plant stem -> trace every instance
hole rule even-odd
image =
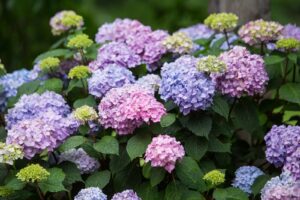
[[[228,46],[228,49],[230,49],[230,45],[228,35],[226,29],[224,31],[225,38]]]
[[[83,66],[84,65],[88,64],[87,63],[87,59],[85,58],[83,49],[79,49],[79,52],[81,56]]]
[[[45,200],[44,196],[42,192],[39,187],[37,182],[35,182],[36,189],[39,196],[40,200]]]
[[[84,89],[85,93],[88,94],[88,88],[86,84],[85,85],[85,80],[84,79],[80,79]]]
[[[72,198],[70,190],[66,191],[66,192],[69,200],[72,200]]]

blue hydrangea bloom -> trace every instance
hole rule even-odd
[[[258,168],[254,166],[243,166],[239,168],[238,168],[235,173],[235,178],[233,181],[232,186],[238,188],[247,193],[250,194],[252,193],[251,187],[254,182],[256,179],[258,177],[264,174],[265,173]]]
[[[97,187],[91,187],[84,189],[80,190],[80,192],[75,196],[74,200],[107,200],[107,195],[105,195],[102,191],[102,190]]]
[[[119,193],[114,194],[111,200],[141,200],[133,190],[125,190]]]
[[[154,94],[159,88],[161,84],[161,78],[157,75],[153,74],[150,74],[146,75],[138,79],[135,84],[140,86],[150,91]]]
[[[162,99],[166,101],[170,100],[174,102],[179,108],[182,113],[186,115],[192,111],[200,110],[204,110],[211,106],[213,98],[215,91],[215,84],[210,77],[196,69],[197,58],[190,56],[186,55],[179,58],[174,62],[170,63],[165,63],[161,71],[161,75],[162,79],[161,86],[159,90],[159,95],[160,93]]]
[[[96,70],[92,75],[92,77],[88,79],[88,83],[89,93],[99,98],[103,97],[110,89],[115,88],[121,87],[126,84],[134,83],[135,79],[131,71],[126,68],[120,66],[115,64],[111,64],[103,69]]]

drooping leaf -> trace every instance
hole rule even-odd
[[[185,124],[182,124],[187,128],[193,133],[198,136],[200,136],[208,138],[208,136],[211,130],[212,126],[212,120],[210,117],[206,116],[201,116],[203,117],[192,117],[188,118]]]
[[[263,188],[268,180],[270,180],[270,176],[266,175],[262,175],[262,176],[257,177],[252,185],[252,188],[251,186],[253,194],[256,195],[260,193],[262,188]]]
[[[151,171],[150,179],[150,183],[152,187],[157,185],[158,184],[164,179],[165,175],[165,170],[162,168],[152,168]]]
[[[203,157],[206,152],[208,148],[208,143],[206,139],[197,137],[195,136],[190,136],[185,142],[184,148],[185,147],[186,154],[188,155],[194,159],[198,161]]]
[[[75,136],[72,136],[67,139],[59,148],[60,152],[63,152],[79,146],[85,142],[86,142],[86,138],[82,136],[78,136],[79,135]]]
[[[231,143],[222,143],[218,138],[214,137],[210,137],[208,141],[208,151],[211,152],[226,153],[226,152],[230,153],[231,151]]]
[[[118,155],[119,153],[119,145],[118,141],[115,137],[111,136],[105,136],[101,138],[101,140],[94,144],[94,149],[101,153],[106,154],[114,154]]]
[[[286,58],[276,55],[270,55],[272,56],[268,56],[264,58],[264,60],[266,65],[271,65],[283,62],[285,59]]]
[[[176,118],[176,115],[172,113],[167,113],[169,114],[164,115],[161,119],[160,123],[162,127],[167,127],[171,125],[175,122]]]
[[[63,162],[61,165],[61,167],[63,170],[66,176],[65,181],[64,179],[64,184],[67,185],[71,185],[76,182],[78,181],[81,182],[83,181],[81,176],[80,171],[77,167],[76,164],[69,162]]]
[[[63,182],[65,178],[65,174],[62,169],[58,168],[51,168],[46,170],[50,173],[50,175],[47,180],[43,181],[42,181],[39,183],[38,184],[40,188],[43,192],[43,193],[50,192],[57,192],[66,190],[63,184]]]
[[[42,93],[46,91],[53,91],[57,93],[61,93],[61,92],[63,88],[63,83],[60,79],[56,78],[53,78],[49,79],[42,83],[42,84],[37,91],[38,93]]]
[[[286,101],[294,103],[300,103],[300,84],[296,83],[288,83],[280,87],[279,93],[280,99],[286,100]]]
[[[128,141],[126,149],[128,153],[128,154],[131,159],[132,160],[137,157],[142,156],[145,152],[148,145],[151,141],[151,138],[149,134],[145,134],[139,133],[130,138]]]
[[[226,100],[225,101],[222,97],[218,96],[217,97],[213,99],[215,100],[214,101],[212,107],[213,111],[224,117],[226,119],[228,119],[229,110],[229,106]]]
[[[85,183],[86,187],[98,187],[102,189],[109,183],[111,176],[111,175],[110,171],[106,170],[103,171],[97,172],[96,172],[90,175],[87,179]]]

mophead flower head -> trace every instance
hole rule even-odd
[[[190,53],[193,49],[194,45],[192,40],[185,33],[181,32],[177,32],[172,35],[165,38],[162,42],[162,43],[169,52],[180,54],[185,54]]]
[[[276,48],[287,52],[291,51],[295,51],[299,50],[300,46],[300,41],[294,38],[281,38],[283,39],[279,39],[276,43]]]
[[[215,32],[212,30],[207,26],[203,24],[198,24],[185,28],[179,29],[178,32],[182,32],[189,36],[193,41],[201,39],[206,39],[211,37]]]
[[[84,34],[78,34],[68,40],[67,46],[68,48],[77,49],[84,49],[90,47],[93,43],[93,42],[89,37],[88,35]]]
[[[111,200],[141,200],[141,198],[139,198],[137,194],[133,190],[129,189],[131,190],[125,190],[119,193],[114,194]]]
[[[116,130],[119,135],[125,135],[133,133],[133,131],[144,123],[159,122],[161,118],[166,112],[166,110],[162,104],[156,100],[154,96],[147,90],[141,87],[134,85],[129,85],[118,88],[114,88],[109,91],[104,97],[101,101],[99,105],[99,113],[100,123],[106,128],[112,128]]]
[[[74,197],[74,200],[107,200],[107,195],[105,195],[101,189],[97,187],[88,187],[90,188],[81,189],[79,193]]]
[[[47,180],[50,174],[47,170],[38,164],[31,164],[26,167],[21,169],[16,175],[18,179],[24,182],[30,183],[39,182],[45,180]]]
[[[239,29],[238,33],[242,40],[246,43],[250,45],[265,43],[272,41],[277,40],[280,35],[283,28],[283,26],[276,22],[270,21],[265,21],[261,19],[260,20],[252,21],[249,22],[244,25]]]
[[[13,165],[14,161],[18,159],[22,159],[24,155],[22,147],[16,144],[7,144],[0,142],[0,163],[5,163],[11,165]]]
[[[284,38],[294,38],[300,41],[300,27],[296,26],[297,25],[288,24],[284,26],[281,32],[281,36],[279,37]]]
[[[161,78],[162,76],[161,86],[159,90],[159,95],[160,93],[162,99],[166,101],[173,101],[179,108],[182,113],[186,115],[192,111],[202,110],[206,110],[212,104],[213,98],[215,91],[215,85],[211,78],[207,75],[197,70],[196,65],[198,59],[194,57],[190,56],[182,56],[174,62],[170,63],[165,63],[161,71]]]
[[[213,29],[221,32],[230,30],[236,27],[238,22],[238,16],[232,13],[215,13],[210,15],[205,19],[204,24]]]
[[[153,137],[151,142],[148,146],[146,150],[145,157],[145,161],[146,163],[150,162],[151,166],[154,167],[162,167],[167,171],[170,173],[175,169],[175,165],[177,161],[179,161],[184,157],[185,153],[185,151],[183,147],[180,142],[176,140],[177,139],[168,135],[159,135],[155,137]]]
[[[196,65],[197,69],[200,71],[210,73],[221,73],[225,71],[226,69],[226,64],[218,58],[215,56],[209,55],[207,56],[199,59],[199,60]]]
[[[67,11],[61,11],[57,13],[51,18],[50,23],[52,30],[51,30],[53,35],[60,35],[65,32],[73,28],[77,28],[78,29],[82,27],[84,23],[83,20],[82,16],[78,15],[73,11],[65,10]]]
[[[254,166],[243,166],[239,168],[238,168],[235,173],[235,177],[233,181],[232,186],[240,189],[250,195],[251,193],[252,195],[252,189],[251,189],[254,182],[258,177],[264,174],[265,173],[258,168]]]
[[[44,59],[39,61],[39,64],[38,64],[41,70],[47,73],[49,72],[53,72],[57,70],[58,69],[60,64],[60,60],[58,58],[54,57],[48,57]]]
[[[209,172],[204,175],[203,180],[204,180],[209,184],[214,187],[219,185],[225,182],[225,174],[218,170],[213,170]]]
[[[115,64],[112,64],[106,67],[107,68],[97,70],[93,73],[91,78],[88,79],[88,83],[89,93],[96,97],[101,98],[110,90],[113,88],[118,88],[128,84],[134,83],[135,82],[135,78],[130,70],[121,66],[119,66]]]
[[[76,66],[69,71],[68,76],[71,79],[83,79],[88,78],[91,72],[90,71],[89,67],[83,65],[79,65],[77,66]]]
[[[84,123],[90,121],[96,120],[98,117],[98,115],[95,109],[92,107],[85,105],[83,106],[82,106],[74,110],[76,111],[73,112],[75,119],[76,119]]]
[[[284,166],[283,170],[289,172],[294,179],[300,181],[300,147],[298,147],[291,155],[287,156],[285,165]]]
[[[265,69],[264,62],[263,58],[260,55],[252,54],[244,47],[239,46],[235,46],[234,48],[226,52],[222,53],[218,58],[225,63],[227,67],[224,73],[218,74],[210,74],[216,84],[217,89],[223,94],[231,97],[235,97],[239,98],[244,95],[252,96],[256,94],[262,94],[265,90],[265,88],[269,78]]]
[[[135,84],[140,86],[150,91],[154,94],[160,87],[161,83],[161,78],[157,75],[153,74],[149,74],[147,75],[146,75],[138,79],[135,83]]]

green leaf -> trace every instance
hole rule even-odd
[[[156,186],[158,184],[164,179],[165,175],[165,170],[161,168],[153,168],[151,169],[150,182],[152,187]]]
[[[78,88],[83,88],[83,84],[81,80],[73,79],[69,82],[69,84],[67,90],[66,89],[67,94],[73,90],[73,89]]]
[[[135,135],[129,139],[127,144],[126,149],[128,153],[128,154],[131,159],[132,160],[137,157],[142,156],[145,152],[148,145],[151,141],[151,138],[149,134],[144,134],[140,133],[136,135]]]
[[[42,81],[37,80],[33,81],[25,83],[18,88],[18,96],[22,96],[24,94],[30,94],[34,93],[39,87],[41,82]]]
[[[217,97],[213,99],[215,100],[214,101],[212,107],[213,111],[224,117],[226,119],[228,119],[229,111],[229,106],[226,100],[225,101],[222,97],[218,96]]]
[[[34,63],[36,63],[41,60],[48,57],[68,57],[72,55],[73,54],[72,51],[71,51],[67,49],[56,49],[54,50],[48,51],[44,53],[41,54],[35,58]]]
[[[61,93],[63,88],[63,83],[60,79],[56,78],[51,78],[53,79],[49,79],[44,82],[39,88],[37,92],[40,93],[42,93],[46,91],[53,91],[57,93]]]
[[[86,142],[86,138],[82,136],[73,136],[69,137],[59,148],[59,151],[62,152],[69,150],[73,148],[75,148]]]
[[[139,185],[136,191],[137,191],[138,196],[143,200],[156,200],[163,199],[163,197],[158,191],[157,187],[153,187],[148,183],[144,183],[140,185]]]
[[[271,55],[273,56],[268,56],[264,58],[265,64],[267,65],[271,65],[283,62],[285,59],[286,58],[276,55]]]
[[[185,145],[184,145],[187,155],[188,155],[194,159],[198,161],[204,156],[207,151],[208,147],[208,143],[206,139],[197,137],[195,136],[191,136],[185,141]]]
[[[97,172],[96,172],[89,176],[86,181],[85,184],[86,187],[98,187],[102,189],[109,183],[111,176],[111,175],[110,171],[106,170],[103,171]]]
[[[82,106],[85,105],[92,107],[96,107],[97,105],[96,101],[93,97],[89,95],[88,97],[76,100],[73,105],[74,108],[77,108]]]
[[[230,153],[231,151],[231,143],[222,143],[220,140],[215,137],[210,137],[208,143],[208,151],[211,152],[224,153],[226,152]]]
[[[142,169],[142,173],[145,178],[149,179],[151,175],[151,172],[152,168],[150,163],[145,163]]]
[[[20,190],[24,188],[26,184],[26,183],[18,179],[17,180],[16,173],[13,173],[11,174],[10,175],[6,177],[5,182],[5,187],[15,190]]]
[[[65,175],[62,169],[58,168],[51,168],[46,170],[50,173],[50,175],[47,180],[43,181],[42,181],[39,183],[38,184],[40,188],[43,192],[43,193],[50,192],[55,192],[64,191],[66,190],[63,184],[62,184],[65,178]]]
[[[176,115],[171,113],[169,113],[165,115],[161,118],[160,123],[160,125],[163,127],[167,127],[173,124],[176,120]]]
[[[297,62],[297,54],[295,53],[291,53],[289,54],[288,55],[288,59],[292,61],[292,62],[296,64]]]
[[[111,158],[110,162],[109,167],[112,173],[113,174],[114,174],[124,169],[130,162],[130,157],[128,155],[126,150],[122,148],[120,151],[120,155],[113,155]]]
[[[211,130],[212,126],[212,121],[210,117],[206,116],[201,116],[203,117],[198,117],[190,118],[185,126],[192,132],[196,135],[198,136],[202,136],[208,138],[208,136]]]
[[[71,185],[76,182],[83,182],[83,181],[81,177],[80,171],[77,167],[76,164],[69,162],[63,162],[61,165],[61,167],[63,170],[66,176],[65,181],[64,179],[64,184],[67,185]]]
[[[251,186],[253,194],[256,195],[260,193],[262,188],[263,188],[268,180],[270,180],[270,176],[266,175],[262,175],[258,177],[257,177],[252,185],[252,188]]]
[[[185,192],[185,188],[181,186],[182,185],[178,182],[174,183],[175,182],[170,182],[167,187],[165,192],[165,196],[164,200],[181,200],[182,197],[184,192]]]
[[[226,43],[226,38],[225,37],[221,37],[221,38],[215,41],[212,46],[211,49],[220,49],[220,48],[225,41]]]
[[[145,64],[141,64],[143,65],[139,65],[138,67],[132,68],[132,72],[135,76],[139,78],[147,74],[147,69]]]
[[[186,190],[188,191],[185,191],[181,199],[182,200],[205,200],[205,199],[201,193],[194,191],[190,190]]]
[[[288,83],[280,87],[279,93],[280,99],[286,100],[286,101],[294,103],[300,103],[300,84],[298,83]]]
[[[7,135],[6,131],[4,127],[0,127],[0,142],[5,142],[6,140]]]
[[[119,153],[119,145],[118,141],[115,137],[109,136],[105,136],[101,138],[101,140],[94,144],[94,149],[101,153],[106,154],[114,154],[118,155]]]
[[[239,189],[231,187],[224,189],[218,188],[214,190],[213,196],[215,200],[248,200],[248,198],[247,194]]]

